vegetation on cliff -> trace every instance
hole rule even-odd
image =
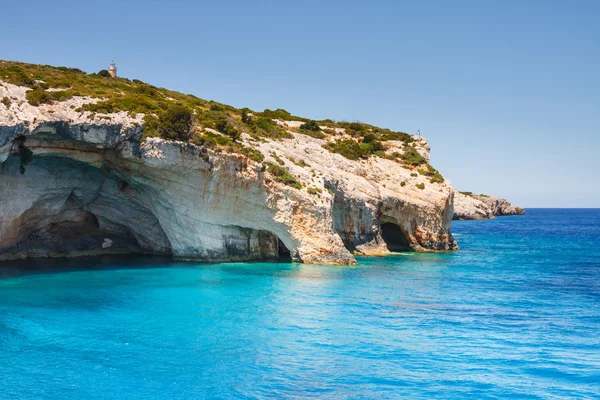
[[[30,88],[26,95],[27,100],[31,105],[38,106],[58,101],[64,101],[76,96],[84,96],[98,100],[83,105],[76,111],[98,114],[108,114],[125,111],[133,116],[144,113],[144,136],[191,142],[217,150],[241,153],[260,163],[265,157],[257,150],[240,143],[242,133],[247,133],[255,141],[287,139],[292,137],[291,131],[315,138],[325,140],[323,147],[352,160],[367,159],[374,156],[389,159],[429,177],[432,183],[443,182],[443,177],[427,161],[414,146],[414,138],[409,134],[358,122],[323,120],[317,121],[295,116],[283,109],[256,111],[245,108],[240,109],[213,101],[204,100],[190,94],[184,94],[151,85],[136,79],[113,78],[105,71],[89,74],[75,68],[59,67],[0,61],[0,80]],[[400,146],[393,145],[401,151],[388,150],[390,141],[400,142]],[[287,124],[286,121],[296,121],[301,125]],[[2,99],[5,106],[11,100]]]

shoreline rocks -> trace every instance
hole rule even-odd
[[[454,191],[454,211],[453,220],[480,220],[493,218],[497,216],[518,215],[523,215],[526,211],[521,207],[514,206],[505,199],[499,199],[487,196],[477,195],[471,193]]]

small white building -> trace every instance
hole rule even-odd
[[[109,74],[110,72],[111,77],[116,78],[117,76],[117,70],[116,65],[114,61],[112,61],[108,70]]]

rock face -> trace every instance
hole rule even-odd
[[[458,220],[479,220],[493,218],[496,216],[515,215],[521,215],[525,213],[524,208],[513,206],[506,199],[499,199],[491,197],[471,194],[465,194],[455,190],[454,197],[454,212],[453,219]]]
[[[224,261],[289,259],[309,263],[355,264],[354,254],[382,254],[400,250],[432,251],[457,249],[451,233],[454,191],[449,183],[430,183],[429,179],[385,158],[371,157],[366,160],[352,161],[321,147],[326,142],[296,132],[292,139],[255,141],[245,134],[242,140],[261,152],[267,161],[281,164],[304,185],[299,189],[274,181],[262,165],[240,154],[214,151],[192,144],[153,138],[142,140],[143,127],[141,116],[133,118],[125,114],[94,114],[74,111],[78,105],[96,100],[78,97],[35,107],[25,101],[26,88],[0,82],[0,96],[12,99],[9,105],[0,104],[0,259],[128,253],[164,254],[181,259]],[[417,151],[429,158],[427,141],[417,137]],[[33,152],[32,161],[23,166],[23,148]],[[390,142],[390,152],[401,148],[401,143]]]

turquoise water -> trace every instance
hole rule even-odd
[[[199,398],[477,398],[600,398],[600,210],[530,210],[524,217],[504,217],[488,221],[458,221],[453,227],[462,250],[452,254],[414,254],[360,259],[361,267],[347,268],[289,264],[189,264],[143,259],[61,261],[13,264],[0,268],[0,399],[67,399],[100,398],[170,399]]]

